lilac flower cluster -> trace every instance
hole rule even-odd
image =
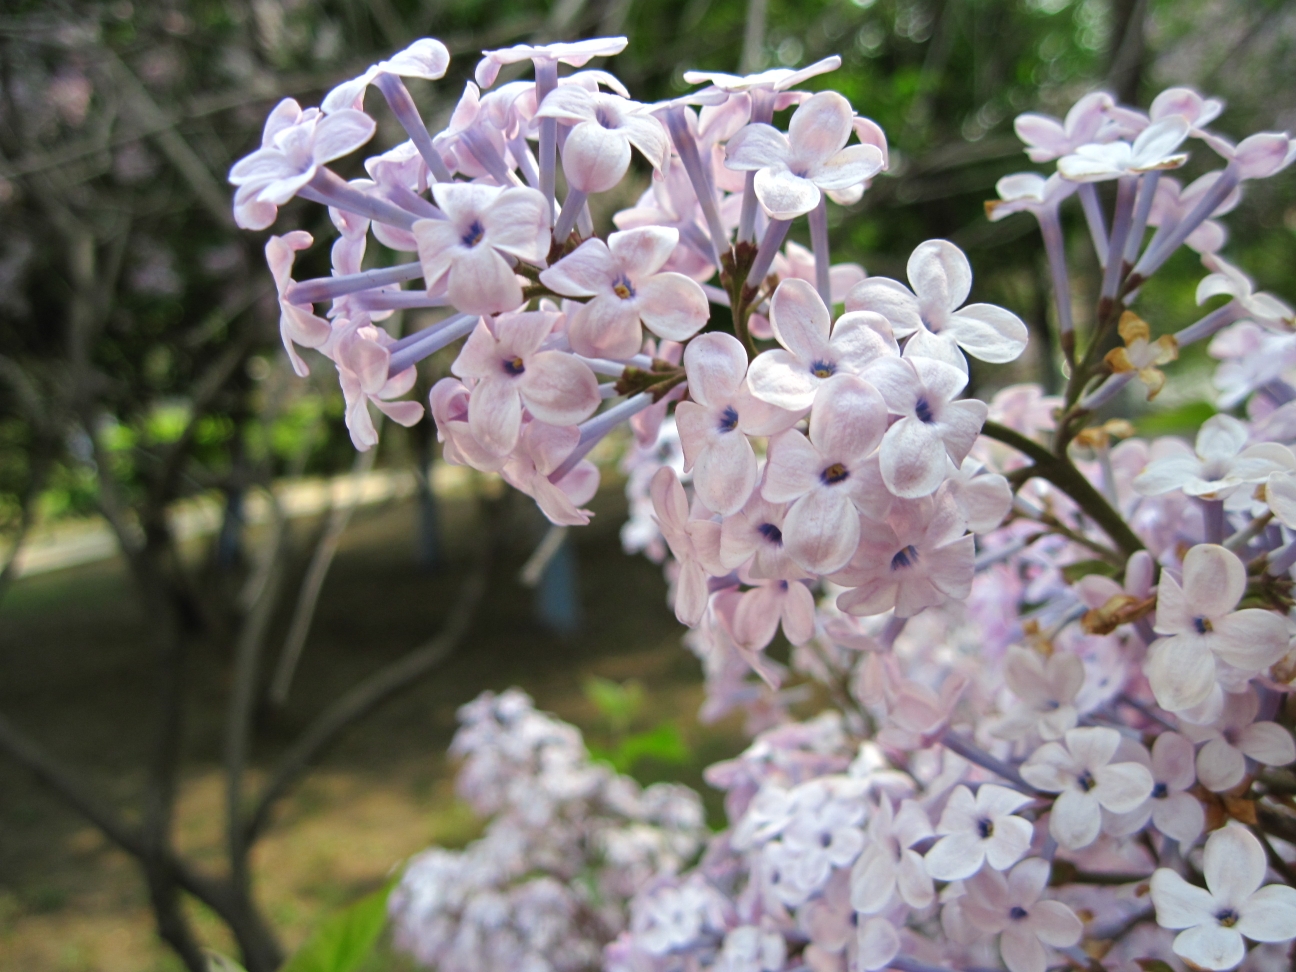
[[[625,47],[621,38],[487,52],[444,131],[428,132],[401,79],[442,77],[449,55],[427,39],[331,92],[317,111],[285,100],[268,120],[263,147],[233,168],[239,223],[263,229],[294,193],[328,206],[338,231],[331,278],[292,281],[293,254],[312,244],[304,232],[272,238],[266,250],[279,287],[284,343],[299,373],[307,368],[295,347],[316,348],[337,366],[357,447],[377,442],[369,405],[408,425],[423,407],[405,400],[418,360],[467,338],[428,402],[448,461],[500,474],[559,524],[587,523],[599,472],[585,457],[615,427],[629,422],[636,443],[624,461],[632,514],[622,540],[665,565],[673,607],[707,676],[706,720],[741,711],[755,740],[746,753],[707,772],[725,794],[728,823],[688,870],[698,832],[697,803],[676,790],[638,789],[588,762],[576,731],[534,712],[521,696],[485,697],[464,710],[462,789],[491,825],[466,852],[431,851],[412,862],[392,903],[400,945],[439,969],[607,969],[616,972],[1044,971],[1053,964],[1122,969],[1144,959],[1209,970],[1286,968],[1283,944],[1296,936],[1293,704],[1296,528],[1296,331],[1292,310],[1220,256],[1244,182],[1274,175],[1296,160],[1296,140],[1267,132],[1234,143],[1208,129],[1224,106],[1185,88],[1164,91],[1145,114],[1097,91],[1060,119],[1026,113],[1015,124],[1031,161],[1057,167],[1003,178],[988,217],[1033,213],[1048,257],[1067,388],[1058,397],[1018,384],[984,402],[963,397],[970,358],[1005,364],[1025,350],[1028,329],[1010,310],[973,301],[969,260],[944,239],[918,245],[900,282],[830,262],[827,203],[853,204],[888,164],[886,135],[837,93],[794,90],[838,61],[744,77],[687,73],[697,92],[652,106],[633,101],[616,77],[585,65]],[[1181,347],[1209,338],[1221,411],[1202,425],[1194,441],[1137,438],[1129,421],[1104,416],[1139,384],[1155,397]],[[1201,319],[1159,336],[1133,309],[1145,282],[1183,245],[1202,254]],[[1078,334],[1060,213],[1076,197],[1101,271],[1098,304]],[[364,163],[370,178],[345,182],[325,166],[373,136],[363,99],[373,84],[411,138]],[[594,235],[587,201],[625,181],[637,152],[654,181],[605,240]],[[401,308],[447,308],[445,320],[405,338],[387,334],[380,321]],[[1195,141],[1224,164],[1186,186],[1172,178]],[[361,269],[368,233],[417,261]],[[502,65],[530,61],[535,78],[493,86]],[[805,216],[812,248],[786,240],[792,222]],[[792,649],[786,665],[766,654],[780,630]],[[831,707],[806,722],[791,713],[817,697]],[[711,307],[726,307],[732,329],[713,326]]]
[[[628,899],[650,881],[679,871],[697,852],[705,832],[701,802],[692,790],[667,783],[645,788],[590,759],[577,729],[535,710],[531,700],[517,689],[498,696],[488,692],[459,711],[461,725],[450,751],[463,760],[458,783],[459,794],[479,815],[490,820],[484,835],[459,852],[434,848],[411,859],[389,902],[397,945],[427,965],[450,972],[503,969],[583,970],[598,966],[603,945],[624,928]]]

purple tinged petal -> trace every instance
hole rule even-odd
[[[747,356],[740,342],[734,336],[721,332],[701,334],[686,347],[683,360],[687,377],[690,397],[701,405],[719,407],[734,397],[741,386],[747,370]]]
[[[639,313],[633,303],[614,296],[600,295],[570,313],[568,320],[568,335],[573,351],[587,357],[625,360],[634,356],[642,345],[642,333],[639,322]]]
[[[870,145],[851,145],[837,153],[816,168],[812,175],[813,182],[822,190],[831,192],[850,189],[874,177],[885,168],[885,159],[880,149]]]
[[[798,278],[791,278],[780,282],[770,303],[770,321],[776,337],[781,345],[808,364],[827,351],[831,325],[830,313],[812,284]]]
[[[1014,314],[1000,307],[989,304],[971,304],[962,308],[947,321],[944,333],[949,333],[962,349],[975,358],[992,363],[1002,363],[1016,360],[1025,348],[1028,340],[1028,332],[1024,323]]]
[[[548,206],[543,194],[533,188],[513,187],[506,189],[481,212],[481,220],[485,233],[482,243],[532,263],[540,263],[548,253],[549,244]]]
[[[1215,620],[1213,633],[1207,636],[1210,649],[1222,660],[1235,667],[1247,672],[1260,672],[1272,665],[1285,655],[1289,646],[1289,636],[1287,623],[1283,616],[1256,607],[1237,611]]]
[[[1296,760],[1296,748],[1291,735],[1285,728],[1275,722],[1261,721],[1246,727],[1240,734],[1237,747],[1247,756],[1265,765],[1278,767],[1287,765]]]
[[[971,269],[966,257],[960,249],[947,240],[928,240],[915,248],[908,261],[907,276],[924,312],[929,315],[937,313],[941,319],[961,306],[969,295],[972,279]]]
[[[701,329],[709,318],[709,305],[705,293],[697,282],[682,274],[671,272],[654,274],[639,284],[636,306],[643,323],[658,337],[676,341],[686,341]]]
[[[1156,641],[1150,648],[1144,665],[1145,673],[1159,705],[1168,711],[1177,712],[1189,709],[1207,700],[1215,683],[1215,659],[1201,637],[1177,635]]]
[[[679,230],[668,226],[648,226],[614,233],[608,237],[608,248],[617,266],[629,274],[632,280],[639,280],[657,273],[670,257],[679,243]]]
[[[1240,919],[1235,929],[1249,939],[1260,942],[1284,942],[1293,938],[1296,933],[1296,889],[1285,885],[1273,884],[1261,888],[1247,900],[1240,910]]]
[[[449,272],[447,293],[454,306],[464,313],[477,314],[495,314],[515,310],[523,303],[522,289],[509,265],[493,248],[483,245],[470,248],[456,254]]]
[[[924,327],[918,299],[904,284],[888,278],[870,277],[858,284],[845,296],[846,311],[874,311],[889,321],[896,337],[903,337]]]
[[[534,417],[545,423],[562,426],[574,425],[588,418],[598,407],[600,400],[597,379],[590,368],[572,355],[556,351],[545,351],[531,356],[526,363],[526,369],[519,384],[523,401]]]
[[[595,237],[584,242],[575,250],[541,273],[540,280],[545,286],[560,294],[574,297],[610,293],[617,268],[607,244]]]
[[[810,373],[806,363],[792,353],[781,349],[762,352],[752,361],[749,367],[747,382],[753,396],[774,407],[795,412],[803,411],[812,405],[817,390],[823,381]]]
[[[1238,783],[1245,774],[1246,764],[1244,755],[1221,736],[1209,741],[1197,755],[1197,775],[1204,787],[1215,792],[1221,792],[1229,789]]]
[[[810,573],[828,574],[841,568],[850,560],[859,543],[859,516],[847,493],[831,489],[813,489],[792,504],[784,521],[783,533],[785,549],[791,558]]]
[[[571,186],[589,194],[608,191],[619,183],[628,169],[631,158],[630,144],[624,137],[594,121],[585,121],[571,130],[562,150],[563,170]],[[560,86],[559,91],[568,86]]]
[[[469,429],[476,440],[491,453],[502,456],[511,452],[517,444],[521,427],[522,409],[519,393],[515,383],[504,379],[479,381],[472,391],[469,406]]]
[[[878,446],[887,425],[886,406],[880,394],[871,384],[855,376],[842,374],[829,379],[817,391],[810,419],[809,436],[817,451],[829,462],[840,462],[850,467],[861,461]]]
[[[784,503],[793,501],[812,489],[818,481],[818,473],[823,464],[822,458],[804,435],[792,428],[771,438],[768,446],[767,461],[761,492],[764,499],[772,503]]]
[[[348,154],[368,142],[376,132],[376,122],[363,112],[352,109],[343,109],[322,117],[315,129],[313,157],[318,164],[328,162]]]
[[[728,141],[725,151],[725,164],[728,168],[743,171],[751,171],[785,163],[791,158],[791,149],[787,137],[768,124],[748,124]]]
[[[1000,953],[1009,972],[1044,972],[1047,966],[1047,955],[1043,945],[1036,936],[1026,929],[1009,926],[1002,934],[1000,940]]]
[[[914,418],[904,417],[890,427],[883,438],[880,450],[881,472],[887,487],[894,495],[904,498],[914,498],[933,494],[943,481],[946,461],[944,443],[937,429]]]
[[[1258,839],[1242,826],[1228,825],[1214,832],[1207,841],[1203,859],[1203,874],[1210,892],[1220,904],[1237,909],[1259,888],[1264,879],[1267,867],[1265,852]]]
[[[765,168],[758,171],[754,183],[756,195],[771,219],[790,220],[810,212],[820,203],[821,191],[811,180],[793,174],[790,170]]]
[[[756,484],[758,469],[755,455],[748,438],[736,429],[716,437],[698,454],[693,466],[694,484],[698,494],[709,510],[722,515],[730,515],[739,511],[749,498]]]
[[[1175,937],[1172,947],[1175,953],[1199,968],[1220,972],[1237,967],[1245,956],[1245,947],[1242,936],[1235,928],[1226,928],[1217,924],[1212,926],[1202,925],[1188,929]]]

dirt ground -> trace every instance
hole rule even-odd
[[[643,559],[622,554],[617,536],[623,505],[611,489],[597,499],[595,525],[575,532],[584,623],[580,633],[564,640],[542,632],[534,620],[533,594],[516,583],[518,569],[543,529],[524,513],[516,518],[507,551],[495,565],[489,600],[456,654],[420,684],[356,727],[283,804],[255,854],[256,894],[287,945],[297,945],[332,910],[379,886],[394,866],[432,842],[457,845],[471,839],[479,825],[452,793],[452,769],[442,755],[453,731],[455,709],[485,689],[522,685],[544,707],[597,734],[599,717],[580,689],[587,676],[640,680],[648,691],[647,722],[675,719],[695,754],[689,767],[639,767],[644,779],[674,777],[700,787],[700,767],[738,751],[744,743],[736,724],[700,728],[694,719],[701,697],[699,665],[680,644],[681,630],[665,606],[661,570]],[[119,563],[108,561],[21,580],[0,607],[0,711],[81,773],[105,797],[133,813],[153,711],[148,657],[130,583]],[[154,938],[145,890],[130,861],[5,757],[0,756],[0,969],[30,972],[172,972],[181,966]],[[254,763],[262,770],[321,706],[367,673],[434,634],[463,574],[465,552],[478,534],[469,500],[443,506],[448,567],[424,571],[413,564],[414,508],[409,502],[358,512],[333,566],[288,707],[261,719]],[[184,779],[177,828],[178,843],[196,862],[216,870],[220,860],[220,737],[229,671],[229,647],[216,646],[193,658]],[[193,905],[194,919],[209,946],[231,950],[216,921]],[[300,521],[293,526],[297,549],[305,549],[315,524]],[[408,968],[403,959],[388,956],[371,962],[373,968]],[[288,618],[280,617],[269,645],[280,644]]]

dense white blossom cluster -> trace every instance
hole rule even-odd
[[[486,696],[463,711],[461,792],[492,823],[465,852],[430,851],[412,861],[392,902],[399,945],[439,970],[789,971],[1124,969],[1144,959],[1209,970],[1288,968],[1284,944],[1296,936],[1293,692],[1293,570],[1296,560],[1296,341],[1292,310],[1220,256],[1243,187],[1296,161],[1296,141],[1264,132],[1235,143],[1209,129],[1224,106],[1183,87],[1166,90],[1143,113],[1096,91],[1059,119],[1026,113],[1015,124],[1031,161],[1057,167],[1003,178],[988,217],[1034,214],[1048,255],[1067,387],[1057,396],[1013,385],[986,402],[964,397],[969,359],[1010,363],[1026,348],[1027,328],[1010,310],[974,300],[969,260],[944,239],[918,245],[901,282],[830,262],[827,203],[854,204],[889,163],[886,136],[837,92],[797,90],[839,60],[745,77],[689,73],[697,92],[660,104],[635,103],[615,76],[585,65],[625,47],[619,38],[487,52],[444,131],[427,131],[401,78],[441,78],[449,55],[425,39],[330,93],[319,110],[283,101],[268,119],[263,146],[232,169],[239,223],[265,229],[294,194],[327,205],[338,229],[331,277],[293,281],[293,257],[313,241],[300,231],[269,240],[286,350],[304,375],[299,347],[317,349],[337,367],[356,446],[376,444],[370,404],[404,425],[419,420],[423,405],[405,400],[420,359],[463,339],[455,362],[428,402],[448,461],[500,474],[560,525],[586,524],[599,476],[587,453],[618,424],[632,425],[625,545],[666,564],[671,602],[707,675],[706,719],[742,711],[756,739],[741,757],[710,768],[707,781],[726,792],[727,825],[694,861],[701,824],[698,800],[675,788],[639,788],[589,761],[575,730],[535,712],[521,695]],[[1155,397],[1181,347],[1209,338],[1220,410],[1194,437],[1143,440],[1111,410],[1136,380]],[[1202,255],[1201,319],[1157,336],[1134,310],[1144,283],[1183,245]],[[1085,334],[1075,329],[1060,207],[1076,198],[1101,268],[1100,299]],[[344,182],[326,164],[366,144],[377,127],[363,108],[368,87],[377,87],[410,139],[364,162],[369,177]],[[606,239],[595,236],[587,201],[626,180],[637,154],[653,181]],[[406,308],[447,308],[441,322],[401,338],[381,321]],[[1174,178],[1191,145],[1223,166],[1185,185]],[[412,262],[363,269],[368,234]],[[834,707],[807,722],[792,716],[816,681]],[[493,86],[501,65],[530,61],[535,78]],[[812,248],[787,241],[790,226],[805,216]],[[766,655],[780,630],[792,649],[786,665]]]
[[[667,783],[645,788],[589,758],[578,730],[536,710],[527,695],[512,689],[498,696],[489,692],[463,708],[451,752],[463,760],[458,783],[459,795],[488,822],[484,835],[459,852],[433,848],[411,860],[390,900],[396,943],[428,965],[449,972],[488,969],[577,971],[598,966],[604,943],[624,928],[629,899],[652,880],[676,873],[695,856],[705,833],[701,801],[690,789]]]

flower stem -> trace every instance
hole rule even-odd
[[[830,278],[830,255],[826,205],[827,197],[821,192],[819,204],[807,214],[815,264],[816,280],[816,288],[830,313],[833,306]]]
[[[1126,557],[1143,548],[1143,544],[1120,515],[1070,461],[1066,456],[1058,456],[1033,440],[999,423],[986,422],[982,430],[982,434],[1010,446],[1031,458],[1034,464],[1023,472],[1027,478],[1036,477],[1045,479],[1070,497],[1109,537]]]

